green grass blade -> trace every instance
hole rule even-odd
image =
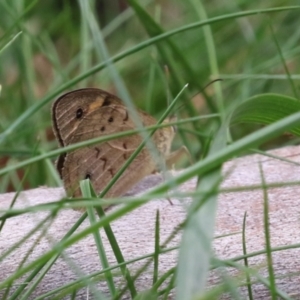
[[[272,254],[271,249],[271,239],[269,223],[269,210],[268,195],[267,188],[263,185],[265,185],[265,180],[263,171],[261,163],[259,163],[259,167],[261,179],[263,186],[264,208],[264,230],[265,234],[266,252],[268,269],[270,285],[270,291],[272,300],[276,300],[278,295],[276,291],[277,289],[274,270]]]
[[[243,231],[242,240],[243,250],[243,254],[245,257],[244,261],[245,267],[249,267],[247,255],[247,249],[246,232],[246,224],[247,212],[244,213],[243,224]],[[251,279],[247,272],[246,277],[246,281],[248,293],[249,300],[254,300],[253,295],[251,283]]]
[[[103,268],[109,268],[109,264],[103,244],[102,239],[98,230],[95,230],[93,233],[94,240],[96,245],[100,261]],[[84,180],[80,182],[80,186],[82,193],[83,197],[91,198],[91,197],[95,196],[95,193],[91,191],[92,188],[89,180]],[[109,291],[112,297],[116,294],[116,289],[113,278],[112,273],[109,271],[104,273]],[[91,225],[92,225],[96,223],[96,218],[93,207],[89,207],[87,208],[87,212],[89,219]],[[95,291],[93,296],[97,295],[97,291]],[[95,286],[94,289],[96,288]]]

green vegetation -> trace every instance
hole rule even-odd
[[[60,251],[90,234],[94,234],[100,261],[107,271],[97,275],[96,280],[103,274],[113,298],[117,299],[119,293],[111,279],[111,268],[106,259],[100,236],[94,229],[104,227],[131,295],[136,293],[134,280],[124,264],[124,259],[110,227],[110,222],[135,209],[145,202],[166,194],[169,185],[182,183],[196,176],[201,177],[185,225],[177,269],[178,287],[178,299],[193,299],[188,281],[198,286],[197,294],[207,300],[225,291],[234,292],[225,283],[205,295],[204,291],[206,275],[211,265],[211,252],[201,245],[211,241],[214,234],[214,219],[217,197],[213,191],[218,189],[221,164],[230,158],[250,153],[256,149],[264,150],[298,143],[300,132],[300,108],[298,83],[300,22],[299,18],[300,6],[287,6],[287,1],[281,0],[249,1],[243,0],[217,1],[146,1],[127,0],[125,7],[110,3],[104,11],[97,0],[59,1],[0,0],[0,193],[33,188],[43,185],[60,186],[61,182],[54,165],[54,159],[65,150],[59,149],[51,128],[51,104],[63,92],[84,87],[97,87],[118,95],[127,105],[132,104],[159,119],[179,94],[176,104],[178,108],[170,112],[178,114],[178,134],[173,144],[174,150],[184,143],[196,163],[180,162],[187,167],[178,177],[155,188],[137,201],[130,202],[113,213],[104,217],[100,200],[72,202],[71,206],[88,206],[87,211],[74,226],[74,230],[88,215],[91,227],[73,236],[71,230],[57,246],[32,262],[24,265],[15,275],[0,283],[0,290],[13,284],[15,279],[29,271],[37,273],[45,262],[52,265]],[[163,275],[155,274],[153,289],[135,299],[151,299],[161,293],[165,298],[176,283],[174,268],[170,266],[170,271]],[[62,294],[70,295],[80,287],[90,284],[95,278],[83,278],[63,290]],[[66,200],[41,207],[37,206],[28,211],[49,210],[54,216]],[[193,233],[199,225],[205,231],[208,241],[194,241]],[[272,295],[276,297],[274,274],[270,266],[268,284]],[[15,214],[26,213],[26,209],[17,212],[12,210],[0,216],[0,223]],[[83,194],[88,198],[95,196],[86,181],[82,185]],[[30,297],[36,279],[34,275],[28,280],[31,288],[27,290],[26,297]],[[242,270],[248,277],[256,275],[245,265]],[[156,262],[161,250],[158,244],[152,257]],[[96,142],[91,140],[69,147],[82,147]],[[203,271],[200,283],[196,274],[200,264]],[[167,288],[161,289],[161,282],[171,282]],[[24,291],[25,285],[19,287],[17,297]],[[91,207],[98,203],[96,210],[100,220]],[[298,5],[298,1],[289,1],[289,5]],[[271,247],[265,247],[269,258]],[[193,262],[193,270],[189,269],[189,262]],[[199,191],[205,191],[204,196],[199,196]],[[258,275],[255,280],[264,282]],[[156,236],[159,230],[158,216]],[[293,137],[284,135],[288,131]],[[267,209],[267,195],[264,202]],[[269,229],[266,221],[266,234]]]

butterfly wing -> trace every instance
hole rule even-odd
[[[128,111],[119,98],[98,89],[84,89],[69,93],[63,96],[56,101],[53,107],[53,115],[54,129],[57,137],[61,145],[64,146],[93,138],[123,131],[131,130],[135,128],[133,121],[129,118]],[[86,178],[90,179],[97,193],[101,192],[142,141],[141,135],[137,134],[112,140],[76,150],[60,156],[57,166],[63,180],[65,188],[69,195],[77,197],[81,195],[79,187],[79,181]],[[156,166],[154,161],[148,150],[144,148],[126,170],[110,190],[106,196],[118,196],[123,194],[140,180],[155,170]],[[154,125],[156,120],[140,110],[139,114],[145,126]],[[158,139],[162,134],[162,130],[155,133]]]
[[[62,171],[62,175],[65,187],[69,194],[78,197],[81,195],[78,185],[79,181],[88,178],[90,179],[96,192],[100,193],[106,186],[134,151],[134,149],[125,149],[116,148],[108,142],[104,142],[93,146],[76,150],[68,154],[65,159]],[[147,149],[143,149],[131,164],[126,169],[118,180],[109,191],[106,195],[107,197],[118,196],[123,194],[140,180],[152,172],[155,168],[155,164],[150,155]],[[123,139],[124,145],[127,143],[127,139]]]
[[[91,115],[97,115],[99,121],[107,117],[115,107],[122,105],[121,100],[115,96],[99,89],[93,88],[87,88],[70,92],[63,95],[54,102],[52,109],[52,116],[54,132],[61,146],[69,145],[75,134],[78,134],[78,130],[87,132],[87,134],[93,125],[89,125],[88,121]],[[81,140],[81,141],[89,139],[88,135],[84,135]],[[108,132],[110,128],[106,128]]]

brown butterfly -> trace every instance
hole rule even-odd
[[[69,92],[58,98],[53,105],[52,110],[53,128],[59,144],[63,147],[94,138],[115,133],[136,129],[136,125],[129,116],[128,109],[119,98],[105,91],[95,88],[86,88]],[[80,197],[81,193],[78,181],[89,178],[98,195],[105,187],[143,140],[140,134],[135,134],[85,147],[60,155],[57,162],[57,168],[69,196]],[[114,197],[121,196],[142,179],[157,169],[156,160],[145,146],[108,192],[105,197]],[[152,140],[156,146],[159,153],[167,162],[174,162],[182,153],[182,148],[170,154],[171,144],[175,134],[172,126],[159,129],[152,135]],[[138,115],[144,127],[154,125],[158,122],[152,116],[138,109]]]

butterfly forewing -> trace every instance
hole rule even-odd
[[[89,88],[68,93],[60,97],[53,105],[53,127],[58,140],[61,146],[65,146],[98,137],[135,129],[136,127],[130,117],[127,109],[120,99],[102,90]],[[58,160],[57,166],[64,183],[65,188],[70,196],[80,197],[81,193],[79,187],[79,181],[88,178],[90,179],[97,193],[101,192],[143,140],[139,134],[134,134],[103,142],[62,154]],[[123,194],[144,177],[153,172],[156,168],[155,160],[145,147],[127,168],[122,175],[110,190],[106,196],[119,196]],[[168,155],[173,136],[170,132],[170,128],[158,129],[152,138],[160,152],[164,155]],[[157,121],[145,112],[138,111],[138,114],[144,126],[154,125]]]
[[[97,89],[90,88],[88,89],[84,89],[78,90],[65,94],[55,101],[52,110],[53,125],[54,131],[61,146],[65,146],[71,143],[71,140],[80,128],[84,128],[89,126],[89,120],[91,115],[97,115],[97,119],[100,120],[104,118],[114,107],[122,105],[121,100],[114,96],[104,91]],[[82,140],[88,140],[84,136]]]

